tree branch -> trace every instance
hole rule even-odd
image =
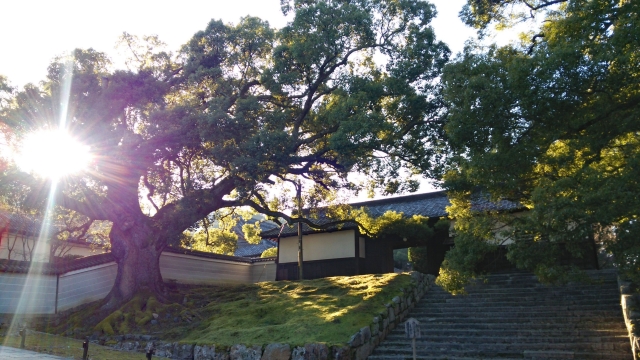
[[[531,55],[533,52],[534,48],[537,43],[537,39],[539,38],[543,38],[544,36],[544,34],[540,33],[535,35],[534,35],[531,40],[532,43],[527,52],[527,55]]]
[[[145,186],[149,191],[147,194],[147,198],[149,202],[150,202],[157,212],[159,209],[152,198],[155,192],[156,187],[149,183],[147,174],[146,173],[143,177],[143,181]]]
[[[523,1],[523,2],[531,11],[535,11],[544,8],[555,4],[567,2],[569,0],[553,0],[551,1],[544,1],[540,4],[538,5],[534,5],[527,3],[529,2]]]
[[[72,198],[60,192],[55,195],[56,204],[84,215],[91,219],[98,220],[111,220],[108,215],[108,209],[110,206],[103,202],[89,197],[84,201],[80,201]]]

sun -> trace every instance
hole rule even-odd
[[[59,130],[53,131],[41,131],[35,132],[29,135],[23,140],[21,148],[16,157],[16,163],[23,171],[35,173],[45,177],[56,179],[87,169],[91,160],[91,156],[89,147],[82,144],[65,131]]]

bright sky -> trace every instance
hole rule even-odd
[[[280,10],[280,0],[208,0],[183,0],[179,2],[162,0],[113,0],[109,2],[92,2],[84,0],[63,0],[51,1],[19,0],[21,1],[3,1],[0,19],[0,52],[0,75],[7,76],[11,83],[20,87],[29,82],[37,83],[45,77],[47,66],[54,57],[77,48],[92,48],[106,53],[118,64],[118,53],[114,47],[119,36],[125,31],[134,35],[158,35],[168,46],[167,50],[175,51],[196,32],[205,28],[212,18],[235,23],[243,16],[252,15],[268,20],[272,26],[281,27],[287,22]],[[463,49],[464,41],[475,34],[474,30],[465,26],[457,15],[466,0],[432,0],[439,13],[433,24],[438,38],[446,42],[455,54]]]
[[[41,1],[35,0],[3,1],[0,19],[0,52],[0,75],[7,76],[11,84],[21,87],[30,82],[37,83],[45,78],[47,67],[53,58],[77,48],[91,48],[108,54],[117,67],[123,67],[122,59],[115,47],[118,37],[125,31],[134,35],[156,35],[168,45],[167,50],[175,51],[190,39],[194,33],[205,28],[211,19],[221,19],[225,22],[237,22],[242,16],[251,15],[268,20],[272,26],[281,27],[287,22],[280,9],[280,0],[207,0],[183,0],[179,2],[163,0],[114,0],[100,3],[76,0]],[[433,22],[437,38],[447,43],[455,55],[462,50],[465,40],[475,36],[475,31],[465,26],[457,16],[466,0],[432,0],[438,11],[438,16]],[[422,182],[420,192],[433,190],[426,182]]]

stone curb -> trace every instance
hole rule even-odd
[[[117,344],[110,347],[118,350],[144,352],[149,347],[155,348],[154,357],[160,357],[181,360],[330,360],[365,360],[395,327],[399,325],[427,291],[434,282],[435,276],[412,271],[410,274],[412,282],[411,287],[401,289],[402,295],[394,297],[390,303],[385,304],[386,310],[374,317],[371,324],[362,328],[350,338],[346,346],[328,346],[324,344],[314,343],[292,348],[287,344],[269,344],[265,346],[256,346],[250,347],[240,344],[235,345],[230,348],[217,348],[213,345],[206,345],[184,344],[155,341],[146,336],[126,335],[120,338]]]

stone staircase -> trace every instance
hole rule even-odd
[[[525,273],[490,275],[485,283],[480,281],[467,288],[468,295],[453,296],[436,286],[430,289],[407,317],[414,317],[420,322],[421,338],[416,341],[417,358],[426,360],[437,359],[459,360],[484,359],[594,359],[633,360],[631,348],[620,305],[620,296],[615,271],[589,271],[589,275],[595,282],[591,284],[572,284],[560,287],[541,285],[533,275]],[[369,359],[374,360],[401,359],[412,359],[411,340],[405,338],[403,322],[374,350]]]

